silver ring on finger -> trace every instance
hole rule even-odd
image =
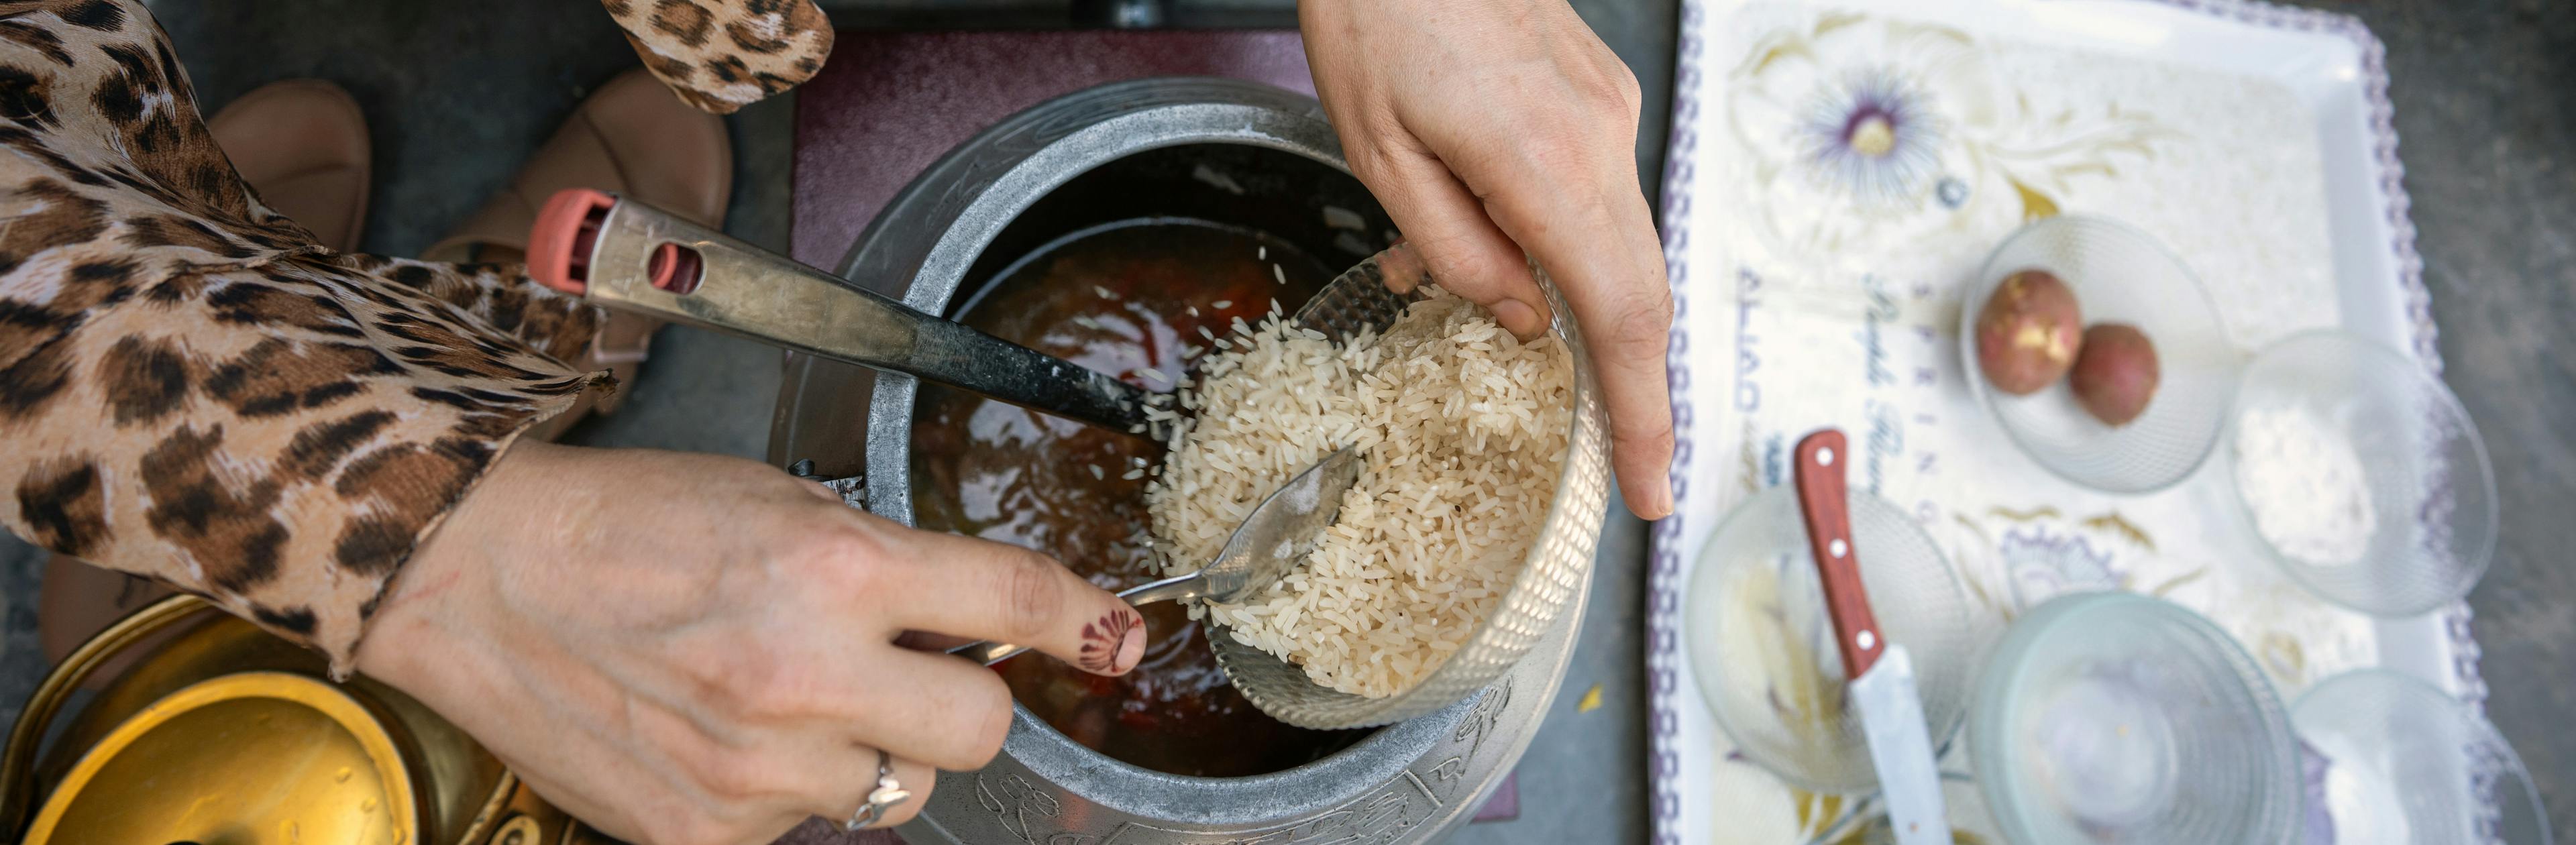
[[[874,826],[898,806],[910,799],[911,795],[893,776],[892,758],[888,752],[879,749],[876,785],[867,795],[864,802],[842,825],[845,831],[856,831]]]

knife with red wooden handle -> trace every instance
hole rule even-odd
[[[1900,845],[1925,845],[1951,842],[1935,759],[1909,654],[1902,645],[1888,642],[1876,619],[1860,574],[1845,479],[1849,458],[1846,438],[1839,430],[1827,429],[1809,434],[1796,445],[1794,476],[1802,518],[1849,683],[1850,701],[1858,713],[1886,803],[1891,827]]]

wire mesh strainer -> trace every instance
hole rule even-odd
[[[1427,714],[1459,701],[1499,679],[1547,632],[1572,602],[1589,573],[1603,523],[1610,478],[1607,459],[1607,429],[1588,352],[1559,290],[1544,271],[1535,274],[1554,314],[1551,331],[1565,341],[1574,367],[1573,407],[1563,471],[1549,511],[1511,587],[1461,648],[1417,684],[1391,697],[1369,698],[1330,689],[1313,682],[1302,668],[1237,640],[1211,617],[1209,642],[1221,669],[1248,700],[1265,713],[1288,724],[1315,729],[1357,728],[1386,724]],[[1365,327],[1384,331],[1420,293],[1388,291],[1376,257],[1371,257],[1324,288],[1296,313],[1295,320],[1341,341]]]

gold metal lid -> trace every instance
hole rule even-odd
[[[32,695],[0,754],[0,842],[168,845],[172,843],[418,843],[424,845],[552,845],[592,841],[581,827],[518,781],[468,736],[405,694],[364,677],[334,684],[321,657],[184,594],[150,605],[115,623],[65,658]]]
[[[416,837],[413,787],[391,734],[375,714],[332,683],[284,672],[245,672],[207,679],[168,695],[118,725],[80,759],[43,806],[29,832],[27,843],[160,843],[244,841],[405,845]]]

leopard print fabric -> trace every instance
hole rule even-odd
[[[834,34],[824,14],[809,0],[602,0],[652,72],[689,103],[711,113],[728,114],[745,105],[797,85],[815,75],[830,52]]]
[[[345,676],[367,618],[415,547],[519,433],[606,379],[567,367],[599,325],[597,311],[531,283],[516,266],[438,264],[335,253],[253,195],[207,132],[188,81],[157,24],[132,0],[0,1],[0,444],[0,524],[37,545],[203,595],[281,635],[322,648]]]

